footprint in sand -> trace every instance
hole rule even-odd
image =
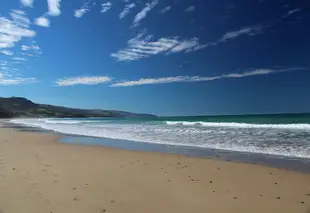
[[[74,196],[73,200],[74,198],[74,201],[80,201],[81,199],[76,196]]]

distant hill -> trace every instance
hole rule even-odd
[[[42,104],[38,104],[31,101],[25,98],[18,97],[4,98],[0,98],[0,118],[23,117],[44,117],[73,118],[96,117],[150,117],[155,115],[145,114],[140,114],[121,111],[110,110],[88,109],[79,109],[50,105]]]

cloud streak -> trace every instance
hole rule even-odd
[[[156,40],[152,40],[152,35],[145,35],[145,33],[139,33],[136,37],[129,39],[127,47],[116,52],[111,54],[111,57],[115,58],[119,61],[133,61],[138,60],[163,53],[167,54],[183,52],[187,53],[200,50],[209,47],[218,45],[218,44],[226,42],[230,40],[236,39],[241,36],[254,36],[262,32],[263,28],[262,26],[254,26],[250,27],[242,28],[241,29],[234,31],[227,32],[215,41],[203,44],[200,43],[199,39],[195,37],[188,39],[183,39],[178,36],[163,37]]]
[[[48,4],[48,15],[55,16],[59,16],[61,14],[60,5],[61,0],[47,0]]]
[[[155,55],[166,53],[166,54],[182,52],[189,52],[195,47],[202,46],[199,42],[198,38],[182,39],[176,36],[172,37],[163,37],[156,40],[152,40],[153,35],[145,35],[144,31],[128,41],[128,47],[110,55],[115,58],[119,61],[132,61],[137,60]]]
[[[48,19],[44,17],[40,17],[35,19],[35,24],[42,27],[49,27],[50,25],[50,23]]]
[[[55,82],[57,86],[63,87],[67,86],[82,85],[94,85],[99,84],[106,83],[112,80],[110,77],[106,76],[79,76],[77,77],[68,77],[60,79],[59,79]]]
[[[23,6],[28,7],[32,7],[33,5],[33,0],[22,0],[20,1]]]
[[[146,17],[149,12],[158,4],[158,0],[154,0],[150,3],[147,3],[145,7],[136,15],[134,19],[133,24],[132,26],[135,27],[139,25],[141,21],[142,20]]]
[[[283,72],[285,72],[303,70],[310,70],[307,68],[301,68],[295,67],[297,68],[277,69],[257,69],[244,72],[240,73],[234,73],[226,74],[215,76],[178,76],[172,77],[150,78],[142,78],[138,80],[128,81],[123,81],[115,83],[110,85],[112,87],[126,87],[143,85],[156,84],[165,84],[169,83],[186,82],[195,82],[210,81],[223,79],[234,78],[242,78],[251,76],[262,75],[273,74]]]
[[[190,13],[194,11],[195,10],[195,6],[191,5],[193,6],[189,6],[189,7],[185,9],[185,12]]]
[[[111,2],[107,2],[102,4],[101,3],[102,10],[101,8],[101,13],[105,13],[110,10],[112,6]]]
[[[23,11],[17,10],[11,10],[13,11],[9,14],[11,15],[11,19],[4,17],[0,17],[0,49],[13,47],[16,43],[20,41],[24,38],[30,38],[35,36],[36,35],[35,31],[29,29],[30,25],[30,22],[26,15]]]
[[[169,11],[170,9],[171,11],[172,6],[168,5],[170,6],[167,6],[161,10],[160,9],[160,13],[164,14],[165,13]]]
[[[0,53],[8,56],[12,56],[14,53],[12,51],[6,50],[1,50]]]
[[[29,84],[39,82],[34,78],[6,78],[2,76],[1,78],[1,72],[0,74],[0,85],[5,86],[12,85]]]
[[[127,16],[131,9],[133,9],[136,5],[133,3],[129,3],[131,4],[126,4],[124,9],[123,10],[119,15],[120,20],[121,19],[125,18],[125,16]]]
[[[80,9],[75,10],[74,16],[77,18],[81,18],[85,13],[89,12],[92,6],[96,4],[95,3],[91,1],[86,1],[81,7]]]

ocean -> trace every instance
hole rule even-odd
[[[41,128],[68,134],[134,141],[147,143],[206,148],[210,149],[249,153],[264,154],[297,158],[310,158],[310,114],[279,114],[277,115],[251,115],[229,116],[205,116],[183,117],[170,117],[128,118],[103,118],[69,119],[48,118],[40,119],[17,119],[11,120],[12,123]]]

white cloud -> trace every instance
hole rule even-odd
[[[121,19],[125,18],[125,17],[130,11],[132,9],[136,6],[134,3],[130,3],[130,4],[125,5],[125,7],[121,13],[119,15],[120,20]]]
[[[288,15],[292,15],[293,14],[300,11],[301,9],[302,8],[298,8],[288,11]]]
[[[170,51],[176,53],[176,52],[180,52],[184,51],[189,50],[194,47],[199,46],[199,43],[198,38],[193,38],[189,40],[182,41],[171,49]]]
[[[28,28],[30,24],[30,21],[26,16],[25,12],[24,12],[20,10],[12,10],[12,13],[11,11],[10,15],[12,18],[13,22],[20,26]]]
[[[15,60],[20,61],[27,61],[27,59],[20,57],[14,57],[11,59]]]
[[[152,9],[158,4],[158,0],[154,0],[150,3],[147,3],[145,7],[135,16],[133,23],[133,27],[135,27],[139,25],[141,20],[143,20]]]
[[[172,7],[171,6],[167,6],[161,10],[160,9],[160,13],[164,14],[165,13],[169,11]]]
[[[254,36],[260,33],[262,33],[262,31],[264,28],[263,26],[257,25],[255,26],[253,26],[239,29],[239,30],[227,32],[221,37],[217,40],[213,42],[207,43],[202,45],[198,45],[194,47],[190,50],[187,51],[191,52],[189,51],[195,51],[203,49],[211,46],[215,46],[221,43],[225,42],[229,40],[235,39],[241,36]]]
[[[282,19],[286,18],[302,10],[301,8],[298,8],[290,10],[287,12],[288,13],[283,16],[282,15]]]
[[[1,50],[0,53],[1,53],[8,56],[12,56],[14,53],[12,51],[6,50]]]
[[[61,0],[47,0],[48,4],[48,15],[55,16],[59,16],[61,14],[60,5]]]
[[[185,12],[189,13],[194,11],[195,10],[195,6],[191,5],[193,6],[189,6],[189,7],[185,9]]]
[[[9,78],[1,77],[1,74],[0,77],[0,85],[6,86],[9,85],[14,85],[27,84],[39,82],[34,78],[20,78],[22,77],[14,78]]]
[[[22,0],[20,1],[23,6],[28,7],[32,7],[33,5],[33,0]]]
[[[208,77],[200,76],[178,76],[172,77],[150,78],[142,78],[138,80],[130,81],[123,81],[109,85],[112,87],[124,87],[135,86],[153,84],[163,84],[181,82],[193,82],[210,81],[228,78],[241,78],[251,76],[260,75],[264,75],[282,72],[294,71],[303,70],[309,70],[309,68],[301,68],[295,67],[297,68],[277,69],[257,69],[248,71],[241,73],[236,73],[226,74],[215,76],[206,76]]]
[[[11,75],[18,69],[11,69],[7,67],[2,66],[0,67],[2,71],[0,71],[0,85],[4,86],[8,85],[12,85],[27,84],[38,82],[35,78],[31,77],[30,78],[14,77]]]
[[[112,5],[111,2],[107,2],[100,5],[102,6],[101,13],[104,13],[111,9]]]
[[[48,19],[44,17],[40,17],[35,19],[35,24],[42,27],[49,27],[50,25],[50,23]]]
[[[91,0],[87,0],[81,7],[80,9],[75,10],[74,16],[77,18],[81,18],[83,15],[89,11],[90,11],[91,7],[95,5],[96,3]]]
[[[110,77],[106,76],[80,76],[76,77],[69,77],[61,79],[58,79],[55,83],[59,86],[65,86],[82,85],[91,85],[100,84],[108,82],[112,80]]]
[[[24,38],[34,37],[36,35],[35,31],[29,29],[30,23],[29,19],[28,19],[23,11],[17,10],[12,10],[11,14],[12,20],[9,19],[5,17],[0,17],[0,49],[3,48],[10,48],[12,47],[18,42]]]
[[[81,18],[85,13],[89,11],[89,9],[83,8],[76,10],[74,16],[77,18]]]
[[[29,53],[26,53],[22,52],[21,55],[32,57],[34,57],[34,55]]]
[[[151,35],[146,36],[144,32],[133,38],[128,41],[128,45],[126,48],[122,49],[115,53],[113,53],[110,55],[120,61],[130,61],[137,60],[162,53],[166,53],[167,54],[172,53],[183,52],[187,53],[203,49],[211,46],[215,46],[219,44],[245,35],[249,36],[253,36],[258,34],[262,32],[263,28],[262,26],[251,26],[253,27],[242,28],[238,30],[234,31],[227,32],[222,36],[218,40],[204,44],[200,43],[198,38],[194,37],[189,39],[183,39],[177,36],[164,37],[160,38],[156,41],[151,41],[152,37]]]
[[[249,27],[240,29],[240,30],[228,32],[223,35],[222,38],[219,39],[218,42],[224,42],[231,39],[234,39],[240,36],[244,35],[248,35],[252,36],[257,34],[261,31],[261,27],[259,26],[255,26],[253,27]]]
[[[21,48],[23,51],[33,50],[40,51],[40,47],[38,45],[34,44],[33,44],[29,46],[25,45],[22,45]]]
[[[183,52],[187,52],[196,46],[200,46],[198,38],[192,38],[188,40],[184,39],[180,39],[180,38],[175,36],[173,37],[164,37],[157,39],[159,40],[152,41],[152,35],[146,35],[144,30],[143,32],[138,34],[137,36],[133,38],[128,41],[128,47],[125,48],[114,53],[110,55],[120,61],[130,61],[137,60],[159,54],[164,53],[168,54],[171,53]]]

